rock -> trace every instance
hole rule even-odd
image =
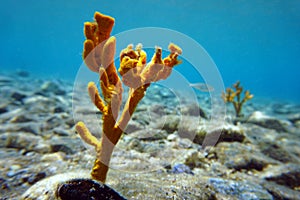
[[[6,132],[25,132],[30,133],[36,135],[41,135],[41,129],[38,123],[32,122],[25,122],[21,123],[16,123],[8,124],[2,127],[3,128],[4,128]]]
[[[4,104],[0,105],[0,114],[2,114],[8,112],[8,110],[7,105],[2,105]]]
[[[127,134],[130,134],[136,131],[142,130],[144,128],[140,125],[142,124],[140,124],[136,121],[131,120],[127,126],[125,130],[126,135]]]
[[[46,153],[50,152],[50,146],[46,143],[43,140],[43,139],[38,136],[33,135],[29,133],[21,132],[17,132],[19,133],[5,133],[0,135],[0,147],[12,148],[19,149],[23,149],[27,151],[34,151],[40,153]]]
[[[272,181],[280,185],[283,185],[288,187],[292,189],[295,189],[300,187],[300,169],[299,165],[293,164],[287,164],[285,165],[270,167],[262,177],[269,181]]]
[[[54,113],[60,113],[65,112],[65,108],[61,106],[56,106],[53,110]]]
[[[290,121],[294,124],[295,124],[300,121],[300,113],[295,113],[297,114],[292,114],[287,117],[288,120]]]
[[[65,144],[61,143],[59,144],[52,144],[51,147],[51,152],[63,152],[67,154],[72,154],[76,153],[71,149],[73,148],[71,148]]]
[[[196,104],[192,103],[194,104],[189,104],[183,107],[182,106],[181,113],[184,115],[195,116],[199,116],[205,119],[207,119],[207,116],[203,109],[200,108],[198,104]]]
[[[298,106],[293,104],[289,104],[285,103],[286,104],[278,103],[277,103],[272,106],[272,108],[274,113],[283,115],[295,113],[300,112],[300,107],[298,104]]]
[[[27,97],[27,95],[21,92],[17,91],[16,91],[11,94],[11,98],[12,98],[17,101],[22,102],[23,102],[23,99]]]
[[[177,131],[179,136],[182,138],[187,138],[192,141],[194,140],[196,135],[199,130],[199,127],[201,122],[199,117],[187,116],[181,116],[181,118],[177,127]]]
[[[143,152],[144,150],[144,146],[139,139],[133,138],[132,138],[127,142],[127,146],[126,144],[128,150],[135,150],[139,152]]]
[[[300,196],[300,192],[281,185],[279,185],[273,182],[266,181],[262,183],[262,185],[273,197],[275,199],[282,200],[280,199],[289,200],[294,200],[299,198]]]
[[[43,125],[43,130],[54,130],[56,128],[61,126],[62,124],[63,126],[63,121],[61,116],[58,114],[54,114],[56,115],[53,115],[45,119],[46,124],[45,122]]]
[[[55,105],[56,107],[57,102],[55,102],[55,100],[50,98],[38,95],[34,95],[36,96],[31,96],[24,99],[23,101],[25,108],[29,113],[33,114],[37,114],[46,113],[49,115],[49,113],[52,113],[52,110]]]
[[[75,137],[76,138],[64,137],[52,137],[50,141],[47,143],[50,143],[51,148],[51,152],[63,152],[67,154],[72,154],[77,153],[77,152],[82,150],[82,145],[81,147],[82,142],[79,138]]]
[[[63,89],[61,87],[59,83],[51,81],[47,81],[49,82],[45,82],[41,87],[41,91],[43,95],[44,94],[47,96],[52,93],[56,95],[65,95],[66,93],[67,92]]]
[[[32,185],[33,184],[37,182],[46,177],[46,173],[44,172],[40,172],[36,174],[32,174],[32,175],[28,177],[27,182]]]
[[[268,143],[263,143],[260,145],[261,151],[264,154],[274,159],[284,163],[293,162],[297,162],[297,160],[286,150],[285,150],[283,146],[279,145],[275,142],[266,142]]]
[[[208,163],[208,161],[202,153],[196,150],[193,150],[189,152],[185,155],[185,160],[184,164],[188,166],[192,169],[197,168],[201,168],[205,167]]]
[[[53,133],[58,135],[61,136],[68,136],[72,134],[68,131],[60,127],[56,127],[53,129]]]
[[[61,174],[56,175],[43,180],[38,182],[27,190],[20,198],[24,200],[27,199],[52,200],[60,198],[62,200],[70,200],[68,199],[77,200],[88,200],[93,199],[97,200],[108,199],[122,200],[126,199],[116,192],[116,191],[105,185],[97,182],[93,180],[89,179],[89,173],[85,171],[80,171],[76,172],[72,172]]]
[[[9,121],[12,123],[21,123],[34,121],[33,119],[28,117],[29,116],[24,114],[26,113],[19,113],[21,114],[14,117]]]
[[[13,82],[13,79],[9,77],[0,75],[0,84],[7,84]]]
[[[196,133],[195,137],[193,141],[194,142],[201,145],[206,146],[214,145],[214,144],[222,142],[242,142],[244,141],[246,137],[242,128],[241,127],[230,124],[222,124],[224,125],[214,127],[206,126],[200,126]],[[203,144],[203,143],[205,139],[205,144]]]
[[[162,130],[154,129],[145,129],[143,130],[139,130],[134,132],[130,134],[130,136],[144,141],[150,141],[166,139],[167,138],[167,134],[166,131]]]
[[[166,119],[167,120],[159,122],[159,124],[157,124],[157,128],[163,127],[162,128],[162,129],[167,131],[169,133],[175,133],[173,132],[177,131],[180,120],[180,117],[177,115],[168,115],[167,114]]]
[[[279,132],[287,132],[288,130],[289,123],[286,121],[280,120],[266,115],[261,112],[257,111],[251,114],[247,121],[247,123],[251,123],[256,124],[265,128],[272,129],[273,129]]]
[[[114,190],[106,185],[95,181],[90,179],[74,179],[61,184],[59,186],[57,190],[57,196],[62,200],[91,200],[89,199],[98,200],[106,199],[121,200],[127,200]]]
[[[170,134],[167,136],[167,140],[170,141],[175,141],[179,138],[177,134]]]
[[[191,170],[189,166],[185,165],[186,164],[178,163],[180,164],[175,164],[172,169],[171,172],[172,173],[177,174],[184,173],[194,175],[193,171]]]
[[[257,184],[246,181],[239,181],[229,180],[218,178],[210,178],[208,182],[216,191],[217,192],[226,195],[231,199],[234,198],[246,200],[259,200],[263,199],[268,200],[273,200],[273,197],[261,186]]]
[[[249,144],[244,144],[236,142],[232,142],[234,143],[220,143],[208,154],[216,154],[219,162],[220,162],[226,166],[226,167],[237,170],[251,170],[255,169],[256,170],[261,171],[267,166],[270,164],[279,164],[279,162],[270,158],[269,158],[260,152],[256,147],[256,146]]]

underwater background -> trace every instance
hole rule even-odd
[[[265,1],[224,1],[170,0],[166,1],[156,0],[130,1],[102,1],[98,0],[84,1],[75,0],[71,1],[47,0],[40,1],[30,0],[25,1],[17,0],[1,1],[0,16],[0,23],[1,29],[0,36],[1,46],[0,50],[1,60],[1,71],[12,71],[19,69],[25,70],[36,76],[74,81],[77,71],[82,63],[82,44],[84,40],[83,29],[83,23],[92,20],[94,11],[99,11],[115,18],[115,24],[112,35],[131,29],[146,27],[158,27],[170,29],[180,32],[196,40],[207,52],[218,67],[226,87],[231,85],[238,80],[256,96],[266,97],[274,99],[300,102],[300,89],[299,70],[300,62],[299,58],[300,52],[300,1],[296,0],[285,1],[281,0]]]

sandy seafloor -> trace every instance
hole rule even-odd
[[[174,95],[167,90],[158,86],[151,86],[148,90],[146,96],[137,108],[127,129],[117,146],[112,157],[110,170],[107,179],[107,184],[128,199],[275,199],[300,199],[300,104],[269,99],[255,96],[253,100],[246,103],[243,109],[244,117],[240,122],[235,123],[232,105],[227,105],[227,115],[224,121],[211,125],[210,120],[210,100],[207,94],[198,94],[198,105],[185,100],[179,104]],[[91,169],[95,157],[93,149],[87,149],[76,133],[74,127],[74,112],[76,121],[81,116],[93,134],[101,136],[101,115],[93,106],[88,97],[85,86],[82,86],[82,94],[73,98],[73,83],[59,80],[38,79],[23,70],[12,73],[0,73],[0,89],[1,93],[0,108],[0,186],[0,199],[21,199],[21,195],[33,185],[38,182],[54,175],[72,172],[86,172]],[[208,151],[203,151],[201,145],[206,135],[212,135],[222,130],[222,134],[215,146]],[[41,198],[46,194],[39,193]]]

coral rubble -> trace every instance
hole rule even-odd
[[[95,22],[86,22],[84,26],[84,31],[86,38],[84,43],[83,58],[86,64],[91,71],[99,73],[101,90],[102,90],[103,100],[100,95],[95,83],[91,82],[88,85],[88,92],[92,101],[102,114],[103,126],[103,133],[100,140],[93,136],[83,122],[76,123],[76,130],[85,142],[95,147],[97,155],[91,174],[93,179],[103,182],[105,182],[111,156],[115,145],[116,145],[128,123],[137,105],[144,96],[147,89],[152,82],[156,82],[169,77],[174,66],[182,62],[176,58],[183,52],[178,46],[172,43],[169,46],[170,53],[166,58],[162,59],[162,49],[157,47],[150,63],[146,64],[146,52],[142,50],[142,45],[138,44],[135,49],[132,44],[120,52],[120,67],[118,70],[121,76],[122,80],[118,76],[114,61],[116,45],[116,38],[110,35],[114,23],[114,19],[98,12],[94,14]],[[123,110],[119,116],[122,99],[122,91],[123,93],[122,83],[130,88],[128,98]]]

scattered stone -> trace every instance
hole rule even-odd
[[[257,184],[248,182],[249,181],[239,181],[229,180],[218,178],[211,178],[209,179],[209,183],[216,191],[217,192],[226,195],[231,199],[232,197],[236,197],[237,199],[250,200],[262,200],[260,199],[269,200],[273,200],[273,199],[272,195],[267,192],[263,187]]]
[[[169,133],[175,133],[173,132],[177,131],[179,122],[180,122],[180,117],[177,115],[167,115],[165,119],[165,121],[161,121],[160,124],[156,125],[158,126],[158,128],[162,127],[162,129],[167,131]]]
[[[13,79],[12,78],[5,76],[1,76],[0,74],[0,85],[7,85],[13,82]]]
[[[56,127],[53,129],[53,133],[60,136],[67,136],[71,135],[70,132],[60,127]]]
[[[5,113],[8,111],[7,106],[8,105],[0,105],[0,114]]]
[[[297,160],[286,150],[280,145],[279,145],[276,143],[267,142],[260,145],[261,151],[264,154],[274,159],[284,163],[293,162],[297,162]]]
[[[182,114],[184,115],[195,116],[199,116],[205,119],[207,119],[207,115],[205,114],[204,110],[199,107],[199,105],[195,104],[189,104],[185,106],[181,109]]]
[[[175,164],[172,169],[171,172],[172,173],[176,174],[185,173],[189,174],[194,175],[193,171],[191,170],[189,166],[185,165],[186,164],[178,163],[180,164]]]
[[[277,184],[286,186],[292,189],[295,189],[300,187],[300,169],[299,165],[293,164],[287,164],[285,165],[277,166],[269,168],[268,171],[267,170],[264,176],[263,176],[266,180],[276,182]]]
[[[272,159],[266,156],[259,151],[254,145],[248,144],[244,144],[236,142],[231,143],[227,143],[223,142],[225,143],[220,143],[210,152],[208,153],[212,154],[216,154],[217,156],[218,161],[219,161],[227,167],[232,169],[239,170],[256,170],[261,171],[267,166],[270,164],[279,164],[278,161]]]
[[[52,93],[56,95],[65,95],[66,93],[66,91],[60,87],[59,83],[51,81],[47,81],[49,82],[45,82],[41,87],[41,91],[43,95],[44,94],[47,96]]]
[[[130,134],[130,136],[144,141],[150,141],[166,139],[167,138],[167,134],[166,131],[162,130],[154,129],[146,129],[144,130],[139,130],[134,132]]]
[[[286,132],[288,131],[288,127],[289,125],[287,121],[283,121],[266,115],[259,111],[257,111],[251,114],[247,121],[249,123],[251,123],[256,124],[265,128],[272,129],[273,129],[279,132]]]
[[[213,145],[220,142],[242,142],[244,141],[246,137],[242,128],[241,127],[230,124],[225,124],[218,127],[202,126],[200,126],[196,133],[195,137],[193,141],[194,142],[198,144],[200,144],[204,146],[208,146]],[[205,144],[203,144],[203,143],[205,139]]]
[[[300,192],[281,185],[279,185],[273,182],[267,181],[266,181],[262,183],[262,186],[272,195],[274,199],[294,200],[299,198],[300,196]]]
[[[54,113],[60,113],[65,112],[65,108],[61,106],[56,106],[53,110]]]
[[[17,101],[23,102],[23,100],[26,96],[27,98],[27,95],[18,91],[16,91],[11,94],[11,98],[12,98]]]
[[[124,132],[124,133],[129,134],[130,134],[136,131],[142,130],[143,128],[137,121],[131,120],[127,126]]]
[[[28,117],[29,116],[25,115],[25,113],[21,113],[21,114],[14,117],[9,121],[12,123],[20,123],[29,122],[33,121],[33,119]]]
[[[234,125],[234,109],[227,111],[227,118],[212,123],[206,115],[210,114],[211,100],[207,95],[199,97],[199,104],[191,103],[185,96],[179,104],[178,98],[180,95],[158,85],[152,85],[147,89],[147,94],[139,104],[126,130],[127,134],[122,136],[114,151],[107,180],[107,184],[129,199],[231,199],[298,199],[300,174],[299,166],[300,160],[300,122],[300,105],[280,103],[275,107],[274,101],[249,103],[244,110],[247,116],[252,113],[249,119],[243,118]],[[64,185],[69,189],[74,186],[65,183],[71,179],[89,180],[89,172],[96,156],[93,147],[84,144],[75,133],[74,126],[76,121],[83,120],[95,137],[100,138],[102,134],[102,115],[90,101],[85,84],[73,96],[72,85],[59,81],[36,79],[21,73],[13,76],[0,76],[0,90],[3,95],[0,107],[0,161],[0,175],[1,199],[20,199],[19,195],[34,184],[27,194],[28,199],[55,199],[58,187]],[[69,176],[65,179],[61,172],[88,169],[87,176],[76,171],[74,177]],[[47,176],[56,175],[59,182],[54,185],[49,184]],[[87,192],[93,193],[94,189]]]
[[[25,132],[30,133],[34,135],[39,135],[41,129],[40,124],[33,122],[22,122],[24,123],[19,123],[9,124],[3,127],[3,129],[4,127],[6,132]]]
[[[197,168],[201,168],[205,167],[206,164],[207,166],[208,161],[202,153],[196,150],[193,150],[189,152],[185,155],[185,162],[184,164],[188,166],[192,169]]]
[[[40,153],[46,153],[50,152],[50,146],[43,139],[38,136],[32,135],[33,134],[22,132],[18,132],[20,133],[5,133],[0,135],[0,147],[12,148],[19,149],[24,149],[27,151],[34,151]]]
[[[44,172],[40,172],[36,174],[34,174],[29,177],[28,178],[27,182],[32,185],[33,184],[46,177],[46,173]]]

